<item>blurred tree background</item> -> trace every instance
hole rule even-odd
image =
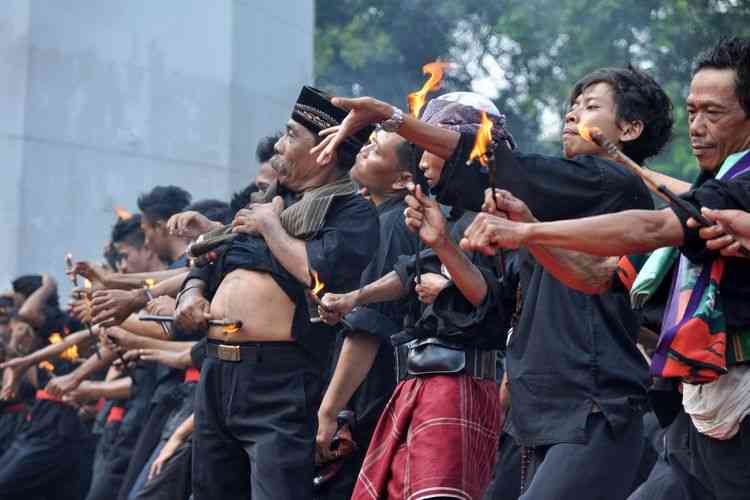
[[[491,97],[508,118],[510,128],[524,152],[556,153],[560,149],[558,134],[568,92],[576,80],[597,67],[631,63],[653,75],[674,101],[676,123],[675,137],[667,151],[652,161],[650,167],[691,181],[696,171],[687,136],[685,101],[690,80],[692,59],[723,36],[748,34],[750,23],[750,2],[743,0],[677,0],[665,2],[646,0],[483,0],[316,0],[315,72],[318,86],[338,95],[371,95],[405,108],[406,95],[423,85],[422,64],[438,59],[453,63],[441,91],[474,90]]]

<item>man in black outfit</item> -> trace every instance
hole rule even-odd
[[[638,323],[624,292],[590,296],[565,286],[560,280],[587,271],[598,258],[568,253],[559,259],[557,250],[530,246],[531,266],[520,265],[524,300],[522,314],[507,347],[506,363],[511,397],[508,430],[525,450],[523,499],[625,498],[630,492],[642,450],[642,414],[646,406],[647,366],[636,346]],[[599,127],[606,137],[639,162],[658,153],[670,137],[672,124],[671,104],[665,93],[650,77],[633,68],[605,68],[587,75],[572,88],[562,139],[565,158],[510,153],[500,143],[495,151],[498,188],[510,191],[529,206],[509,214],[510,218],[552,220],[613,212],[633,208],[652,208],[651,198],[643,183],[577,134],[579,124]],[[469,209],[480,210],[489,176],[474,164],[466,166],[476,136],[430,127],[406,116],[399,134],[447,161],[441,179]],[[322,148],[321,159],[344,137],[365,124],[387,120],[394,114],[392,106],[370,98],[333,100],[352,110],[341,131]],[[590,277],[607,282],[612,274]],[[432,191],[441,192],[441,184]]]
[[[267,203],[259,203],[239,212],[232,223],[239,236],[220,251],[214,263],[191,272],[178,299],[177,325],[187,330],[208,330],[207,352],[196,397],[193,460],[193,491],[196,500],[221,498],[234,499],[311,499],[317,409],[335,335],[326,324],[311,322],[311,314],[316,315],[310,289],[318,282],[333,292],[355,289],[378,244],[378,226],[376,210],[360,195],[347,173],[356,155],[369,136],[369,130],[343,143],[329,162],[319,166],[310,150],[318,143],[318,131],[341,123],[347,112],[332,105],[328,97],[315,89],[304,86],[271,161],[278,174],[278,183],[269,189]],[[244,321],[239,331],[228,331],[220,327],[207,328],[208,317],[225,318]]]

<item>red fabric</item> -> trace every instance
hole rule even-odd
[[[97,413],[103,412],[102,411],[106,403],[106,399],[102,397],[98,399],[96,406]]]
[[[396,388],[378,423],[352,495],[352,500],[372,500],[384,498],[394,498],[411,500],[440,496],[469,500],[479,500],[490,481],[500,434],[501,415],[497,384],[490,380],[478,380],[466,375],[434,375],[402,381]]]
[[[627,290],[631,290],[633,284],[637,276],[638,271],[630,260],[628,256],[622,256],[618,262],[617,274],[620,279]]]
[[[39,400],[47,400],[59,403],[64,403],[64,401],[60,398],[53,396],[46,391],[44,390],[37,390],[36,393],[36,399]]]
[[[125,407],[113,406],[110,411],[107,418],[107,423],[116,422],[121,422],[123,419],[126,411]]]
[[[26,406],[22,403],[15,403],[15,404],[4,407],[1,413],[6,414],[21,413],[26,411]]]
[[[189,383],[198,382],[200,378],[200,371],[194,367],[190,367],[185,371],[184,380],[185,383]]]

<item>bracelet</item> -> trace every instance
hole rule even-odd
[[[201,288],[197,285],[192,285],[183,289],[177,294],[176,298],[175,309],[179,306],[180,301],[183,295],[187,292],[192,289],[196,289]]]

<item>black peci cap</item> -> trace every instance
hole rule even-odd
[[[303,86],[292,113],[292,119],[296,121],[315,134],[324,129],[341,124],[349,112],[345,109],[335,106],[331,102],[331,96],[318,89],[308,86]],[[366,144],[375,128],[369,125],[344,141],[340,147],[345,148],[355,154]]]

